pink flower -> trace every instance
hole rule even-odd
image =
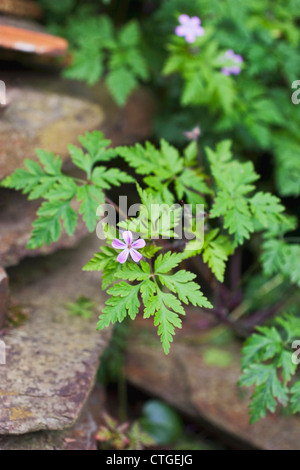
[[[117,261],[122,264],[126,262],[129,255],[129,252],[134,262],[138,263],[142,259],[142,255],[136,250],[142,248],[146,245],[145,240],[141,239],[141,238],[133,242],[133,236],[131,231],[125,231],[122,235],[124,242],[118,239],[114,239],[112,243],[112,247],[116,249],[122,249],[123,251],[117,256]]]
[[[222,73],[225,75],[229,75],[233,74],[238,75],[241,71],[241,67],[240,65],[242,64],[243,60],[242,56],[238,54],[235,54],[233,50],[228,50],[224,55],[224,59],[228,59],[232,61],[232,65],[228,66],[222,68]]]
[[[201,25],[201,19],[195,16],[190,18],[187,14],[183,14],[179,16],[179,21],[180,25],[176,27],[175,32],[176,36],[185,37],[185,40],[189,43],[195,43],[196,38],[204,35],[204,29]]]

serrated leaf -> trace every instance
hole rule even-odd
[[[185,312],[179,300],[172,294],[165,293],[159,290],[158,290],[156,295],[153,295],[150,299],[144,311],[144,317],[147,318],[154,315],[154,325],[158,327],[158,334],[161,338],[161,340],[165,354],[169,353],[171,342],[173,341],[173,337],[175,333],[175,328],[181,328],[181,321],[178,314],[185,315]]]
[[[112,168],[108,169],[105,167],[99,166],[94,169],[91,177],[91,181],[98,187],[101,189],[109,189],[113,186],[119,186],[123,183],[130,183],[135,182],[134,178],[122,171],[116,168]]]
[[[226,265],[229,255],[233,253],[233,248],[228,237],[221,235],[217,237],[210,240],[205,240],[203,251],[203,259],[205,263],[207,263],[213,273],[220,282],[224,282],[224,276]]]
[[[155,259],[155,263],[154,267],[155,273],[166,273],[178,266],[178,265],[182,260],[182,254],[180,253],[173,253],[170,251],[165,254],[160,254],[156,260]]]
[[[208,308],[212,308],[211,304],[201,291],[199,285],[195,282],[191,282],[197,276],[189,271],[181,270],[172,275],[159,274],[159,278],[163,285],[165,285],[168,289],[177,294],[180,300],[186,304],[190,303],[195,306],[203,307]]]
[[[268,227],[270,225],[279,218],[280,214],[284,211],[284,206],[280,203],[280,199],[273,195],[269,193],[258,192],[249,200],[251,207],[251,209],[254,215],[264,227]]]
[[[129,96],[134,89],[137,85],[137,80],[132,72],[125,68],[120,68],[115,70],[110,71],[106,79],[106,83],[117,104],[120,106],[124,106]]]
[[[150,142],[146,142],[144,146],[140,144],[136,144],[135,146],[127,147],[119,147],[116,149],[120,156],[124,158],[128,164],[134,168],[138,174],[149,174],[156,169],[159,165],[160,160],[160,156],[159,152]]]
[[[141,283],[134,286],[122,281],[109,289],[108,292],[111,296],[106,302],[106,304],[99,318],[97,328],[102,329],[107,327],[111,324],[118,322],[122,322],[128,314],[132,321],[136,316],[139,310],[140,304],[138,294],[141,284]]]
[[[91,233],[95,229],[97,221],[97,217],[96,213],[99,206],[104,203],[104,195],[102,191],[91,185],[86,184],[78,188],[77,195],[77,199],[81,203],[79,211],[82,215],[88,229]]]
[[[62,232],[61,219],[64,223],[64,226],[67,234],[71,236],[74,232],[77,224],[77,214],[74,209],[70,205],[70,201],[63,201],[55,200],[43,202],[37,213],[38,217],[33,224],[33,228],[31,237],[27,245],[28,250],[43,246],[44,244],[48,245],[58,240]]]

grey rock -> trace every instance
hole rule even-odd
[[[61,248],[69,248],[74,247],[79,240],[86,236],[88,232],[85,224],[80,215],[78,219],[78,225],[73,236],[68,236],[63,229],[61,238],[57,242],[37,248],[33,250],[27,250],[26,246],[31,234],[32,228],[32,224],[36,218],[36,212],[42,202],[40,200],[28,201],[26,197],[18,192],[1,189],[0,192],[1,196],[0,203],[0,265],[7,267],[15,265],[25,257],[33,257],[52,253]],[[74,209],[78,211],[78,203],[74,203]]]
[[[96,385],[93,390],[77,421],[74,426],[69,429],[62,431],[42,431],[14,436],[0,436],[0,450],[97,450],[97,445],[94,437],[102,422],[102,416],[105,403],[105,394],[103,389],[100,385]]]
[[[7,331],[3,338],[6,345],[6,365],[0,365],[0,434],[21,434],[43,430],[61,430],[74,425],[92,389],[101,354],[106,346],[110,336],[110,330],[96,331],[97,317],[104,303],[104,297],[100,287],[99,273],[82,273],[81,268],[93,255],[98,248],[99,242],[94,234],[81,242],[77,249],[58,252],[54,255],[23,261],[18,267],[9,269],[12,293],[15,302],[21,307],[25,307],[30,316],[22,325]],[[96,311],[94,317],[88,320],[70,315],[66,307],[67,302],[74,301],[81,295],[94,300],[96,305]]]
[[[128,347],[126,361],[126,374],[129,381],[149,394],[154,395],[167,402],[202,425],[207,431],[212,432],[229,445],[244,449],[253,448],[269,450],[299,450],[300,416],[287,417],[282,414],[271,415],[250,426],[248,412],[251,390],[239,388],[237,384],[240,374],[240,354],[241,344],[236,339],[222,346],[214,346],[217,330],[210,333],[200,328],[206,317],[199,311],[189,311],[183,322],[183,329],[179,330],[168,357],[164,354],[152,322],[137,318],[131,326],[131,333],[128,339]],[[211,348],[218,351],[219,360],[208,359]]]

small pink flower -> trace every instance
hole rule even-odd
[[[131,231],[125,231],[122,235],[124,242],[118,239],[114,239],[112,243],[112,247],[116,249],[122,249],[123,251],[117,256],[117,261],[122,264],[126,262],[130,252],[131,258],[137,263],[142,259],[142,255],[136,250],[143,248],[146,244],[144,239],[139,239],[133,242],[133,236]]]
[[[204,29],[201,25],[201,19],[195,16],[190,18],[187,14],[183,14],[179,16],[179,21],[180,25],[176,27],[175,32],[176,36],[185,37],[185,40],[189,43],[195,43],[196,38],[204,35]]]
[[[241,64],[243,63],[243,59],[241,55],[237,54],[235,54],[233,50],[228,50],[224,55],[224,59],[228,59],[232,61],[232,65],[228,66],[222,68],[222,73],[225,75],[229,75],[233,74],[238,75],[241,71]]]

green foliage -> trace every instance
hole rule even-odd
[[[152,446],[154,442],[150,435],[145,431],[143,431],[138,421],[131,423],[128,422],[120,424],[108,414],[103,414],[104,423],[97,432],[95,438],[101,445],[101,450],[143,450],[147,447]]]
[[[97,329],[102,329],[117,322],[122,322],[127,316],[134,320],[141,307],[140,296],[142,301],[144,310],[144,318],[154,317],[154,324],[158,327],[158,331],[165,353],[168,354],[175,332],[175,328],[181,328],[181,320],[179,315],[186,315],[182,304],[191,303],[195,306],[209,308],[213,307],[200,290],[200,286],[192,280],[197,276],[187,271],[181,270],[174,274],[170,271],[182,261],[182,255],[168,252],[164,255],[159,255],[155,261],[153,274],[148,262],[141,261],[140,265],[129,263],[114,270],[114,279],[122,279],[122,281],[115,284],[107,290],[111,297],[106,301],[106,305],[101,313]],[[105,269],[108,256],[104,253],[97,253],[84,269],[99,270]],[[161,286],[165,287],[171,292],[165,292]],[[136,284],[131,283],[138,280]]]
[[[139,421],[142,427],[153,439],[157,445],[161,446],[173,443],[180,437],[183,431],[183,426],[179,415],[169,406],[164,403],[157,400],[150,400],[143,405],[142,415]]]
[[[139,25],[136,21],[129,21],[120,31],[116,31],[110,18],[104,15],[98,16],[91,14],[83,18],[79,15],[72,17],[68,20],[63,32],[69,40],[71,45],[72,63],[64,72],[64,77],[85,81],[91,86],[103,77],[114,99],[119,106],[124,106],[131,92],[138,86],[139,80],[148,80],[148,67],[140,48],[141,36]]]
[[[183,156],[181,156],[178,150],[162,139],[160,143],[160,148],[158,149],[152,144],[148,142],[143,146],[138,144],[132,147],[119,147],[118,152],[126,161],[129,165],[133,167],[138,174],[143,175],[143,182],[150,188],[157,198],[161,198],[163,202],[170,204],[181,201],[184,197],[188,203],[197,203],[201,204],[203,201],[203,196],[210,193],[207,183],[207,177],[199,168],[196,161],[197,153],[197,147],[190,144],[184,151]]]
[[[218,281],[222,282],[224,281],[224,277],[226,265],[229,255],[233,254],[233,247],[230,242],[229,238],[224,235],[219,235],[219,230],[215,229],[208,233],[204,240],[203,253],[203,261],[208,264],[209,267],[216,277]]]
[[[293,81],[299,79],[300,67],[298,59],[300,36],[297,26],[299,19],[299,1],[279,2],[251,0],[247,2],[232,0],[195,1],[188,5],[181,0],[164,0],[155,15],[157,27],[167,43],[168,55],[160,59],[165,62],[163,73],[168,76],[168,88],[171,98],[176,98],[186,110],[185,115],[191,114],[191,106],[197,109],[197,120],[205,130],[204,142],[210,142],[220,133],[225,134],[234,140],[235,144],[242,152],[251,151],[253,156],[265,159],[265,150],[274,155],[276,185],[281,195],[299,196],[300,167],[298,129],[300,121],[299,106],[295,106],[291,100]],[[201,17],[205,34],[192,45],[186,43],[184,39],[173,34],[180,13]],[[224,76],[221,72],[223,54],[228,48],[243,56],[244,62],[241,73],[237,76]],[[161,120],[160,135],[173,125],[173,133],[175,137],[178,115],[171,115],[169,119]],[[176,80],[179,75],[182,81]]]
[[[242,244],[254,231],[271,226],[275,222],[280,222],[284,208],[277,197],[269,193],[258,192],[251,197],[255,189],[254,183],[258,178],[253,166],[252,162],[248,162],[242,163],[232,158],[229,141],[224,141],[218,145],[215,152],[208,148],[207,152],[215,185],[215,198],[210,215],[211,218],[222,217],[224,221],[224,227],[233,238],[234,245]]]
[[[298,408],[297,395],[299,391],[297,383],[291,386],[291,380],[295,375],[297,366],[292,360],[292,340],[300,337],[300,324],[299,317],[296,318],[290,314],[282,317],[278,317],[274,326],[270,327],[265,326],[256,328],[258,333],[253,334],[246,342],[243,348],[242,365],[243,373],[238,384],[242,386],[256,386],[251,399],[250,412],[250,421],[253,423],[264,417],[267,411],[275,412],[278,403],[286,407],[290,400],[294,413]]]
[[[64,76],[94,84],[103,79],[118,105],[123,106],[139,82],[150,82],[156,98],[157,112],[154,137],[151,142],[113,149],[101,133],[95,132],[79,138],[80,147],[69,145],[70,157],[77,168],[76,177],[64,174],[61,158],[43,150],[37,150],[37,160],[24,160],[24,167],[16,171],[2,182],[3,187],[20,190],[30,199],[43,198],[28,245],[32,249],[57,241],[64,231],[69,235],[74,234],[80,215],[91,232],[97,224],[97,207],[105,201],[105,192],[135,181],[131,173],[137,176],[137,200],[142,203],[139,212],[113,227],[106,226],[106,243],[83,270],[102,271],[102,289],[108,289],[109,298],[99,320],[98,328],[136,318],[138,314],[153,318],[166,354],[188,304],[208,309],[212,306],[202,292],[202,278],[204,291],[216,303],[211,314],[242,332],[271,318],[270,325],[262,327],[247,341],[243,351],[243,373],[241,384],[255,388],[251,406],[251,419],[253,423],[269,411],[275,411],[278,404],[289,407],[294,413],[299,411],[299,381],[296,377],[296,368],[291,359],[291,341],[299,335],[300,244],[297,226],[298,206],[290,199],[300,195],[300,146],[299,141],[300,107],[292,103],[292,93],[299,98],[299,91],[292,82],[300,78],[299,45],[300,0],[196,0],[192,2],[181,0],[163,0],[155,3],[153,11],[145,16],[145,2],[120,2],[63,0],[57,4],[48,0],[41,0],[49,30],[68,38],[71,51],[65,62]],[[117,253],[111,246],[115,230],[130,230],[146,240],[146,246],[140,250],[143,260],[136,265],[130,258],[123,266],[116,261]],[[192,44],[174,34],[180,13],[200,17],[206,33]],[[222,68],[230,64],[223,54],[230,49],[244,58],[238,75],[224,76]],[[130,174],[110,162],[120,155],[130,168]],[[189,232],[196,236],[191,241],[185,232],[182,238],[178,230],[184,217]],[[288,317],[279,316],[274,323],[271,317],[287,307],[291,313]],[[198,269],[197,276],[189,271],[191,258]],[[186,213],[182,209],[182,204],[192,205]],[[285,198],[286,212],[278,194]]]
[[[67,304],[67,308],[70,315],[75,316],[80,316],[83,318],[88,319],[92,317],[95,307],[95,305],[93,301],[83,296],[79,296],[77,300],[75,302],[71,302]]]
[[[28,199],[37,199],[42,197],[45,201],[41,205],[37,212],[37,219],[34,221],[32,235],[28,243],[28,248],[33,249],[56,242],[61,236],[63,227],[69,236],[74,234],[78,220],[78,215],[75,209],[77,200],[79,204],[79,211],[89,231],[94,231],[97,221],[97,209],[105,200],[104,190],[125,183],[134,182],[133,178],[117,168],[109,168],[99,165],[99,163],[108,162],[118,155],[116,151],[108,147],[111,142],[103,137],[102,132],[94,131],[78,138],[83,149],[72,145],[68,146],[73,164],[86,173],[86,180],[64,174],[62,170],[62,158],[42,150],[37,150],[38,162],[26,159],[24,163],[25,168],[17,170],[1,182],[2,187],[19,190],[28,195]]]

